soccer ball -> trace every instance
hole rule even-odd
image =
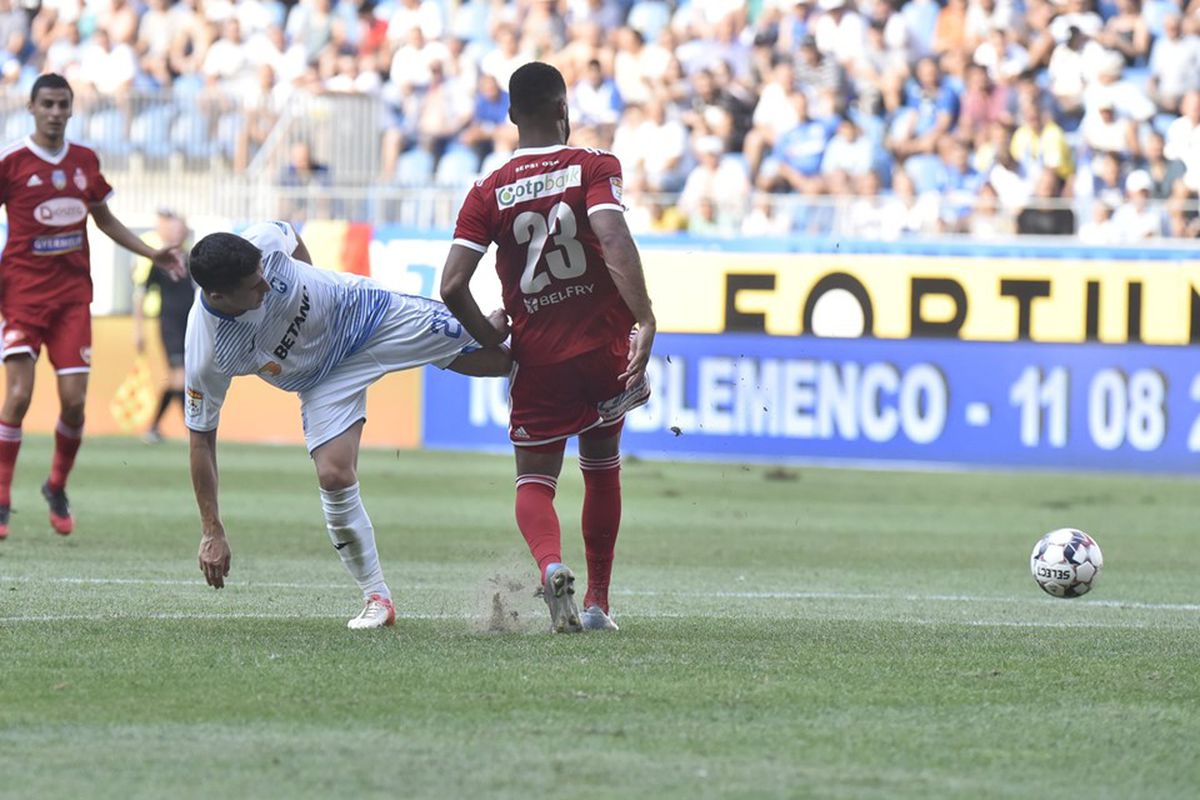
[[[1040,587],[1050,595],[1061,598],[1075,598],[1088,593],[1095,585],[1103,566],[1103,558],[1100,548],[1093,538],[1081,530],[1069,528],[1063,528],[1045,534],[1034,547],[1031,555],[1030,566],[1033,577]]]

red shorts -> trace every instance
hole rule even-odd
[[[602,421],[597,405],[622,393],[626,386],[617,378],[628,366],[629,340],[623,337],[607,348],[600,348],[559,363],[539,366],[516,366],[510,384],[510,439],[515,446],[534,446],[558,442],[594,429],[597,434],[612,435],[619,431],[623,417]]]
[[[73,303],[64,305],[39,307],[5,305],[0,311],[4,320],[0,328],[0,358],[4,359],[23,353],[37,359],[44,344],[52,364],[59,374],[90,372],[91,348],[91,321],[89,303]]]

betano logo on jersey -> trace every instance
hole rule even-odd
[[[499,209],[510,208],[519,203],[532,201],[541,198],[563,194],[567,189],[582,186],[582,167],[578,165],[571,165],[564,169],[528,177],[495,189]]]
[[[46,201],[37,206],[34,211],[34,215],[37,221],[44,225],[59,227],[74,225],[85,220],[88,212],[87,206],[81,201],[75,198],[55,198]]]

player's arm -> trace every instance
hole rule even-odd
[[[293,230],[297,244],[291,255],[295,259],[313,266],[312,257],[298,231]]]
[[[208,585],[218,589],[223,588],[225,579],[230,569],[231,553],[223,525],[220,518],[218,500],[218,472],[216,456],[216,429],[208,431],[190,430],[189,441],[189,452],[191,479],[201,519],[201,540],[198,553],[199,565]]]
[[[638,329],[630,345],[630,359],[628,367],[620,377],[628,386],[641,379],[647,366],[656,332],[656,321],[647,289],[640,256],[622,212],[612,209],[601,209],[590,213],[589,222],[600,242],[607,267],[619,293],[636,320]]]
[[[176,280],[182,279],[186,274],[179,249],[165,247],[156,250],[150,247],[122,223],[113,213],[105,201],[90,204],[90,211],[97,227],[118,245],[138,255],[145,257],[164,270]]]
[[[444,267],[440,290],[443,302],[476,341],[484,348],[495,348],[504,342],[508,334],[507,317],[499,310],[485,317],[470,291],[470,281],[484,253],[457,243],[451,247]]]

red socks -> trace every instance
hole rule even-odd
[[[73,427],[68,425],[60,418],[57,424],[55,434],[55,447],[48,484],[53,491],[60,491],[64,489],[82,440],[83,426]]]
[[[12,426],[0,421],[0,505],[11,505],[11,486],[16,462],[22,439],[22,430],[20,426]]]
[[[615,547],[621,517],[620,455],[605,459],[591,459],[580,457],[579,461],[585,485],[585,492],[582,514],[582,528],[586,556],[588,586],[584,601],[585,607],[595,604],[608,613],[608,591]]]
[[[516,483],[516,521],[539,568],[540,577],[544,580],[546,567],[553,563],[561,563],[561,534],[559,522],[553,503],[556,491],[556,479],[547,475],[526,474],[518,476]]]

